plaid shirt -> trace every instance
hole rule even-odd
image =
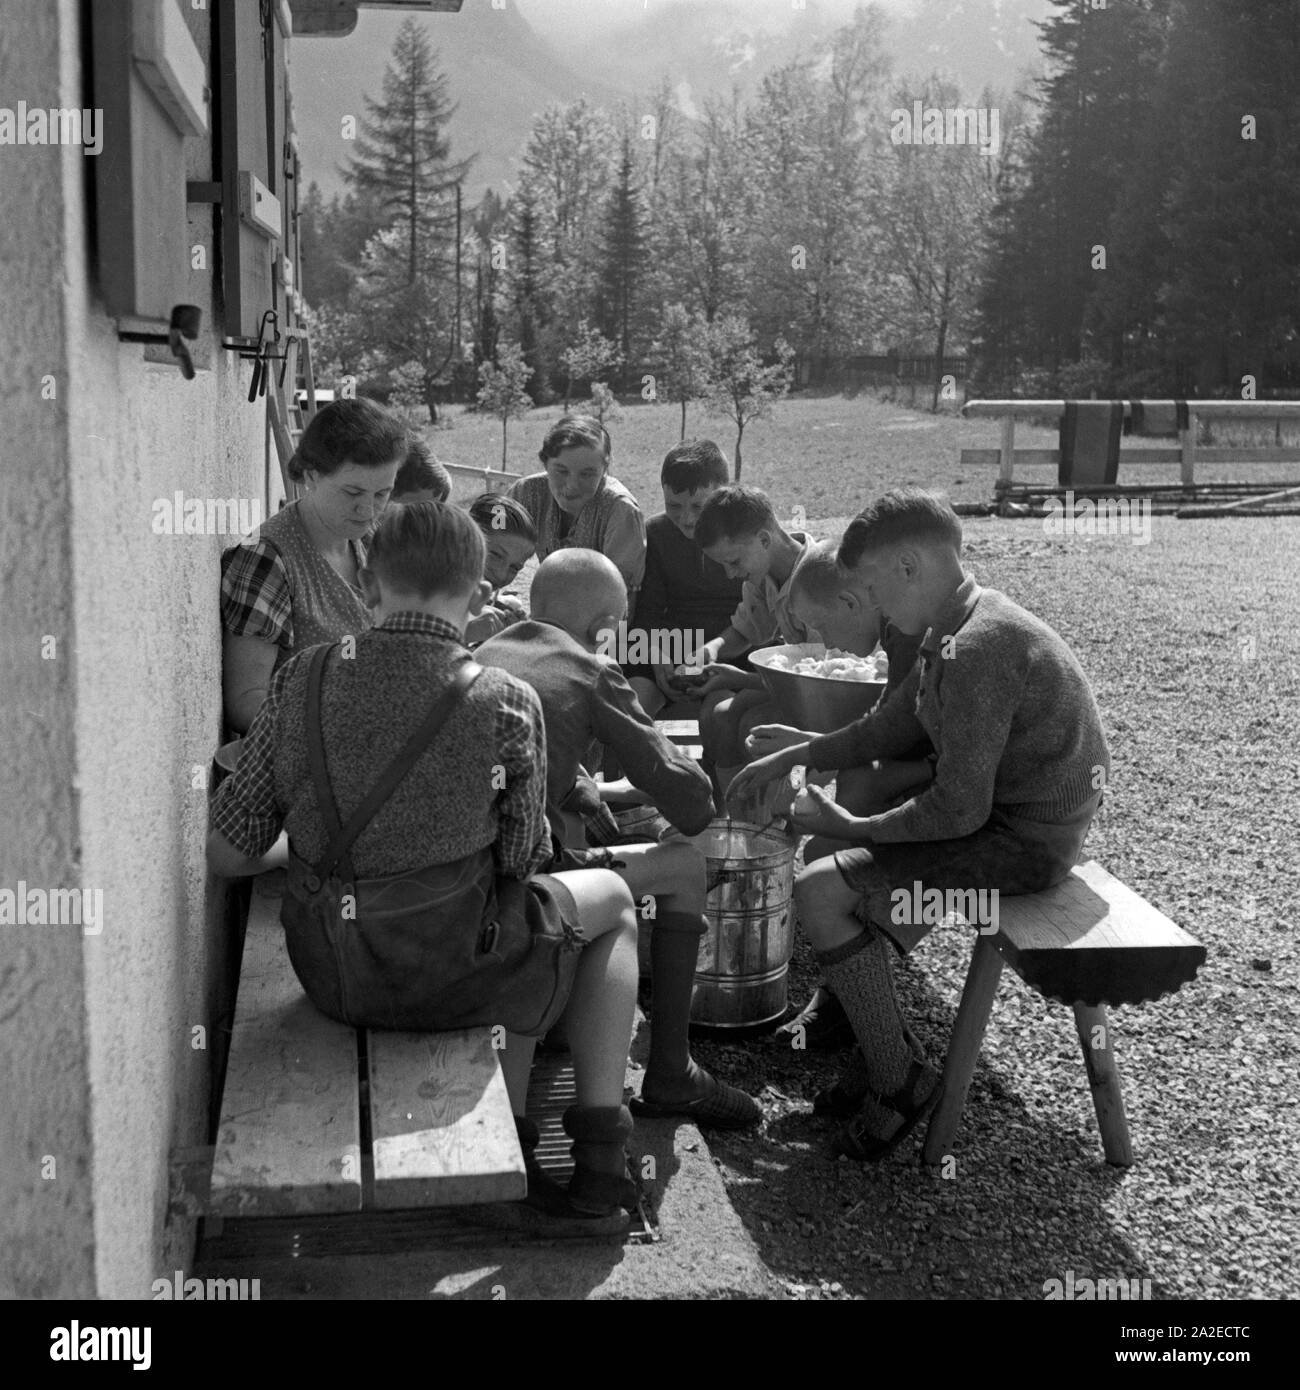
[[[264,522],[257,532],[222,554],[220,602],[223,627],[232,634],[257,638],[279,647],[278,665],[297,651],[367,630],[373,623],[362,594],[335,571],[315,547],[304,525],[300,501],[290,503]],[[352,556],[358,567],[365,563],[365,547],[351,541]]]
[[[495,849],[500,873],[523,880],[550,860],[552,850],[545,810],[546,766],[543,719],[536,694],[520,681],[493,679],[493,761],[505,768],[505,786],[496,793],[495,811],[498,827]],[[265,700],[243,742],[237,769],[220,787],[213,802],[211,824],[237,851],[254,858],[267,852],[278,836],[290,809],[276,793],[277,736],[286,717],[302,719],[305,714],[286,708],[285,691],[305,657],[299,654],[283,665],[274,675]],[[418,634],[452,643],[463,653],[462,633],[445,621],[419,613],[405,612],[390,616],[373,632],[358,639],[358,650],[377,633]],[[401,868],[366,869],[358,847],[353,849],[359,875],[369,877],[397,871]],[[395,859],[407,858],[406,868],[420,867],[419,856],[402,846],[389,849]],[[485,682],[482,677],[471,693],[472,697]],[[424,714],[411,714],[412,727]]]

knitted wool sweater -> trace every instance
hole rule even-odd
[[[1097,795],[1109,772],[1109,756],[1094,695],[1078,662],[1065,642],[1046,624],[996,590],[981,588],[967,576],[922,638],[919,660],[902,684],[870,714],[843,729],[811,740],[808,762],[820,771],[859,766],[903,753],[923,735],[929,735],[937,755],[934,781],[914,798],[863,823],[864,837],[883,842],[941,840],[968,836],[985,825],[994,809],[1027,820],[1050,823],[1068,820]]]

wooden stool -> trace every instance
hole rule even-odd
[[[951,1151],[1005,961],[1024,981],[1041,994],[1072,1006],[1107,1162],[1126,1167],[1134,1162],[1106,1007],[1155,1000],[1191,981],[1206,957],[1206,948],[1094,861],[1073,868],[1071,876],[1048,892],[999,900],[999,930],[976,940],[944,1067],[942,1097],[930,1123],[923,1155],[926,1164],[937,1164]]]

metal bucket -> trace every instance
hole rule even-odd
[[[798,842],[780,831],[723,818],[693,839],[706,856],[710,889],[707,900],[708,933],[701,940],[691,1011],[691,1022],[717,1029],[750,1028],[778,1021],[786,1011],[788,970],[793,948],[793,862]]]

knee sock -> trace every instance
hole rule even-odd
[[[662,1075],[685,1074],[691,1061],[688,1033],[690,1012],[703,918],[700,914],[664,911],[657,916],[651,938],[652,1012],[648,1071]]]
[[[894,989],[890,949],[883,936],[868,924],[863,933],[844,945],[817,955],[825,976],[843,1006],[859,1042],[870,1090],[877,1095],[888,1094],[903,1086],[912,1058]]]

